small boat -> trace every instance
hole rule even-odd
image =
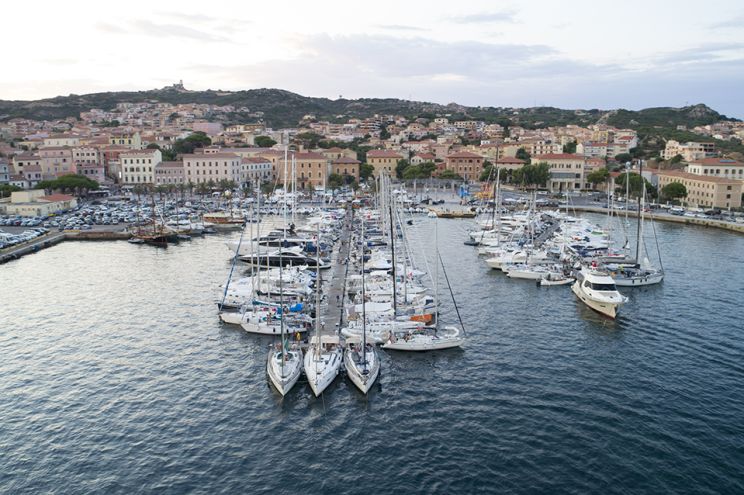
[[[460,211],[455,211],[445,210],[443,211],[435,211],[435,215],[439,218],[452,219],[468,219],[476,217],[476,213],[472,211],[466,211],[468,210]]]
[[[592,309],[613,319],[617,318],[618,308],[629,300],[617,291],[615,282],[609,274],[584,267],[579,273],[577,279],[572,286],[572,290],[577,297],[585,304]]]
[[[575,282],[575,277],[567,277],[562,275],[558,275],[550,274],[548,277],[540,279],[538,282],[538,285],[543,286],[554,286],[567,285],[571,284]]]
[[[128,239],[128,242],[132,244],[144,244],[145,242],[145,240],[141,238],[136,237],[132,237]]]
[[[381,346],[385,349],[404,351],[417,351],[419,352],[452,348],[461,347],[464,342],[460,329],[453,326],[447,326],[440,329],[425,327],[420,329],[405,331],[397,331],[391,332],[388,341]]]

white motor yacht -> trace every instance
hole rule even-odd
[[[627,302],[627,298],[618,292],[616,286],[615,282],[609,274],[584,267],[579,273],[576,281],[572,286],[572,290],[581,301],[594,310],[611,318],[616,318],[619,306]]]

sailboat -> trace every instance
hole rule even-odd
[[[280,270],[280,303],[281,307],[280,322],[280,342],[269,351],[267,362],[267,371],[270,381],[283,396],[286,395],[297,382],[302,372],[303,364],[303,357],[301,349],[294,344],[290,347],[288,340],[285,340],[285,324],[284,320],[286,312],[282,288],[282,270]],[[286,217],[286,203],[285,205],[285,219]]]
[[[364,219],[362,219],[361,236],[361,241],[362,251],[361,255],[362,295],[362,323],[363,327],[362,332],[361,339],[351,338],[346,340],[346,348],[344,352],[344,362],[347,374],[356,387],[366,395],[379,376],[380,366],[379,357],[373,344],[367,342],[366,333],[366,305],[364,302],[365,295],[364,272],[364,248],[365,244],[364,239]]]
[[[638,202],[638,212],[635,256],[634,263],[626,263],[606,264],[605,266],[611,273],[616,285],[622,287],[633,287],[653,285],[661,282],[664,277],[663,266],[657,269],[652,266],[649,260],[644,256],[641,260],[641,242],[643,238],[644,211],[645,205],[645,182],[644,180],[641,196]],[[642,175],[642,161],[639,171]],[[661,264],[661,258],[659,254],[659,261]],[[656,240],[657,244],[658,249],[658,240]]]
[[[459,328],[452,326],[440,328],[438,286],[440,257],[438,247],[438,228],[435,220],[435,268],[436,272],[435,281],[435,302],[436,314],[434,327],[422,327],[410,330],[398,331],[394,330],[390,332],[388,340],[382,347],[385,349],[403,351],[423,351],[438,350],[459,347],[464,343],[464,336]]]
[[[310,387],[317,398],[333,381],[339,372],[343,358],[338,335],[321,335],[320,314],[320,297],[321,273],[318,272],[316,284],[315,329],[315,334],[304,357],[304,370]],[[320,224],[318,224],[316,255],[318,261],[320,256]]]

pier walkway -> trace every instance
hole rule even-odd
[[[325,287],[323,291],[325,302],[321,304],[321,314],[322,330],[324,335],[332,335],[338,332],[343,324],[343,309],[345,294],[346,279],[348,268],[346,261],[349,255],[349,248],[351,221],[351,212],[349,211],[345,217],[337,249],[333,252],[332,261],[333,267],[321,273]]]

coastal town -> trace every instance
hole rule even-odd
[[[320,120],[308,113],[292,128],[272,128],[264,123],[264,113],[245,108],[200,104],[174,104],[146,100],[138,103],[119,103],[113,109],[90,109],[77,116],[53,121],[13,118],[0,123],[0,186],[4,197],[0,202],[0,215],[45,216],[69,206],[69,193],[83,193],[82,188],[66,188],[57,180],[72,175],[93,181],[101,194],[138,191],[207,192],[256,188],[270,189],[284,181],[285,149],[295,165],[292,186],[307,192],[330,191],[344,186],[353,187],[382,173],[403,180],[438,178],[474,185],[494,179],[499,168],[502,183],[516,187],[534,186],[555,194],[605,191],[625,173],[637,174],[641,153],[638,131],[599,123],[582,127],[577,125],[537,128],[478,120],[456,120],[445,114],[426,117],[377,114],[364,119],[339,116],[332,122]],[[642,173],[658,199],[698,209],[736,210],[742,207],[744,167],[740,154],[717,149],[716,143],[744,139],[744,122],[724,121],[686,130],[700,136],[699,142],[667,140],[657,156],[646,160]],[[547,168],[539,183],[530,184],[526,166]],[[47,195],[9,194],[41,187]],[[252,120],[236,122],[229,117],[237,113]],[[173,87],[184,91],[182,82]],[[666,187],[677,183],[685,187]]]

